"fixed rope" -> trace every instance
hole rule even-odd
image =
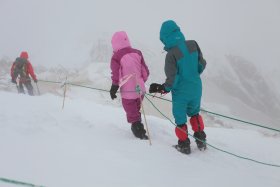
[[[251,161],[260,164],[268,166],[276,167],[280,168],[280,165],[268,163],[260,161],[247,157],[241,156],[219,148],[208,143],[199,139],[188,133],[188,135],[195,139],[199,141],[201,141],[208,145],[210,147],[219,151],[236,157],[241,159]],[[222,117],[234,120],[248,124],[249,124],[264,128],[279,132],[280,132],[280,130],[272,128],[267,127],[262,125],[259,125],[254,123],[248,122],[234,118],[223,115],[216,113],[204,110],[203,111],[205,112],[221,116]],[[164,117],[168,120],[175,126],[177,126],[174,122],[159,110],[154,104],[146,95],[171,102],[170,100],[152,95],[150,94],[146,94],[145,97],[154,108]],[[68,84],[74,86],[86,88],[96,90],[106,92],[110,92],[107,90],[98,88],[87,86],[85,86],[68,82],[63,83],[66,84]],[[45,81],[39,80],[43,82],[57,83],[61,83],[63,82],[49,81]]]
[[[201,111],[206,113],[221,117],[228,119],[229,119],[240,122],[246,124],[255,126],[267,129],[278,132],[280,132],[280,130],[278,129],[273,128],[263,125],[258,124],[256,123],[250,122],[236,118],[232,117],[217,113],[213,112],[203,109],[201,109]],[[147,93],[146,95],[151,96],[151,97],[166,101],[171,102],[172,102],[171,100],[160,97],[153,95]]]
[[[219,148],[210,144],[205,141],[203,141],[186,132],[187,134],[196,140],[200,141],[215,149],[219,151],[236,157],[242,159],[254,162],[260,164],[270,166],[276,167],[280,168],[280,165],[268,163],[260,161],[246,157],[235,154],[225,150]],[[154,108],[164,117],[169,121],[176,127],[178,126],[169,118],[155,106],[153,102],[146,96],[145,97]]]
[[[29,183],[27,183],[19,181],[9,179],[5,178],[0,178],[0,181],[7,183],[18,185],[32,187],[46,187],[44,186],[36,185]]]
[[[38,80],[38,82],[42,82],[51,83],[55,83],[59,84],[64,83],[60,81],[56,81],[42,80]]]
[[[280,130],[278,129],[269,127],[265,125],[261,125],[256,123],[250,122],[240,119],[236,118],[221,114],[213,112],[203,109],[201,109],[201,111],[209,114],[217,116],[228,119],[240,122],[246,124],[259,127],[262,128],[268,129],[273,131],[280,132]],[[68,84],[73,86],[86,88],[96,90],[105,92],[109,92],[109,90],[103,89],[87,86],[77,84],[69,82],[65,82],[52,81],[42,80],[38,80],[38,81],[51,83],[62,84]],[[161,97],[147,93],[145,94],[151,97],[166,101],[171,102],[172,102],[171,100]],[[125,91],[128,92],[136,92],[134,91]]]
[[[236,154],[219,148],[199,139],[188,133],[187,132],[188,135],[197,140],[203,142],[214,149],[232,156],[245,160],[251,161],[259,164],[280,168],[280,165],[268,163],[260,161],[250,158],[242,156]],[[220,114],[209,111],[202,109],[202,111],[211,114],[219,116],[225,118],[241,122],[247,124],[248,124],[275,131],[280,132],[280,130],[261,125],[255,123],[249,122],[235,118]],[[0,178],[0,181],[7,183],[24,186],[33,187],[43,187],[45,186],[36,185],[29,183],[14,180],[5,178]],[[178,126],[169,118],[158,109],[154,104],[146,95],[170,102],[172,102],[170,100],[153,95],[150,94],[146,94],[145,97],[152,106],[164,117],[168,120],[176,127]],[[86,88],[105,92],[109,92],[108,90],[97,88],[86,86],[76,84],[68,82],[65,82],[64,85],[68,84],[74,86]],[[41,80],[38,81],[43,82],[60,84],[64,82],[55,81]]]
[[[259,127],[278,132],[280,132],[280,130],[275,128],[268,127],[267,125],[261,125],[256,123],[250,122],[240,119],[236,118],[221,114],[213,112],[203,109],[201,109],[201,111],[209,114],[217,116],[228,119],[240,122],[245,124]],[[52,81],[42,80],[38,80],[38,81],[51,83],[62,84],[68,84],[74,86],[86,88],[90,89],[97,90],[105,92],[110,92],[107,90],[98,88],[87,86],[77,84],[69,82],[65,82]],[[161,97],[147,93],[145,94],[151,97],[166,101],[171,102],[172,102],[171,100]],[[126,91],[129,92],[136,92],[134,91]]]

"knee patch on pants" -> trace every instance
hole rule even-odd
[[[184,141],[188,138],[188,133],[187,135],[188,130],[187,129],[187,125],[183,124],[185,125],[180,126],[182,125],[176,127],[175,129],[175,133],[179,140]]]
[[[204,123],[201,115],[197,114],[197,115],[191,117],[190,121],[191,127],[192,125],[192,130],[195,132],[199,132],[204,130]]]

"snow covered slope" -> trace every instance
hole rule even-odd
[[[203,101],[201,105],[212,111],[236,116],[246,120],[269,125],[279,128],[280,120],[279,114],[280,110],[279,62],[280,55],[278,46],[280,41],[279,33],[280,28],[278,23],[280,19],[280,1],[273,0],[261,1],[249,0],[245,1],[237,0],[222,1],[218,0],[206,1],[189,0],[185,1],[173,1],[180,4],[170,15],[170,5],[168,1],[158,0],[151,1],[145,0],[139,1],[123,0],[119,1],[99,0],[84,0],[80,1],[58,0],[41,1],[35,0],[0,0],[0,20],[1,24],[0,35],[0,90],[13,90],[15,86],[10,84],[10,76],[2,73],[4,67],[9,71],[12,62],[24,49],[29,52],[30,59],[34,66],[41,65],[48,67],[61,65],[65,67],[80,68],[76,71],[87,73],[87,68],[96,68],[90,63],[109,62],[112,50],[110,42],[112,34],[117,30],[126,30],[131,39],[132,46],[140,49],[143,53],[151,73],[148,83],[155,82],[163,83],[164,77],[163,67],[165,54],[161,54],[163,46],[159,39],[160,24],[167,19],[174,19],[179,24],[187,39],[193,39],[197,40],[208,63],[206,71],[203,75],[204,83]],[[69,72],[63,68],[55,68],[51,71],[39,73],[36,66],[36,71],[41,79],[56,80],[64,80],[66,75],[72,80],[77,76],[77,72]],[[81,83],[88,85],[96,85],[96,79],[90,79],[92,70],[89,69],[87,76],[78,74]],[[50,91],[56,93],[57,87],[40,83],[42,92]],[[100,76],[98,85],[110,87],[107,73],[104,82]],[[10,58],[3,68],[1,58]],[[226,107],[228,114],[217,109]],[[207,108],[218,104],[218,108]],[[108,66],[104,65],[107,69],[101,72],[108,72]],[[24,28],[19,33],[17,28]],[[232,55],[226,58],[225,55]]]
[[[198,187],[213,186],[225,186],[229,187],[244,186],[264,187],[262,186],[278,187],[280,183],[280,169],[261,165],[251,162],[235,158],[210,148],[203,152],[198,151],[193,140],[191,146],[193,151],[191,155],[183,155],[170,146],[176,143],[174,128],[168,121],[151,116],[147,116],[153,145],[149,146],[148,141],[142,141],[133,137],[123,111],[120,107],[98,104],[87,98],[80,99],[76,97],[67,98],[65,108],[61,111],[62,98],[58,96],[47,94],[37,97],[30,97],[26,95],[21,95],[0,91],[0,98],[0,167],[0,177],[4,177],[51,187],[73,187],[112,186],[129,187],[134,186],[138,187],[171,186],[194,186]],[[207,122],[206,130],[208,137],[208,142],[222,149],[262,161],[280,164],[280,136],[270,136],[250,128],[243,129],[235,128],[231,129],[219,127],[214,123]],[[1,187],[14,186],[0,182]]]
[[[279,114],[280,112],[280,99],[279,94],[276,88],[272,86],[273,82],[269,79],[265,78],[256,66],[245,59],[237,56],[226,56],[225,58],[217,59],[209,56],[207,68],[202,75],[204,89],[203,90],[202,106],[208,110],[226,115],[233,116],[245,120],[272,127],[279,128],[280,120]],[[35,68],[39,80],[46,80],[64,82],[67,75],[69,82],[109,90],[111,85],[111,75],[109,63],[99,62],[94,62],[85,65],[81,68],[77,69],[71,69],[60,66],[53,68],[45,68],[41,66]],[[162,83],[164,79],[163,67],[164,63],[158,63],[161,59],[148,50],[143,51],[148,54],[146,60],[151,71],[151,75],[147,83],[147,88],[151,82],[157,82]],[[12,91],[16,92],[15,86],[10,81],[9,71],[11,63],[8,59],[1,59],[0,64],[1,68],[0,73],[0,90]],[[59,84],[53,84],[42,82],[38,82],[42,93],[54,93],[60,95],[63,93]],[[70,95],[79,93],[80,97],[93,98],[91,90],[82,90],[71,87]],[[159,102],[165,113],[172,117],[170,108],[170,104]],[[103,100],[109,95],[106,93],[94,93],[96,99],[101,97]],[[147,109],[148,114],[157,115],[149,106]],[[100,51],[94,54],[99,54]],[[103,58],[102,54],[99,55]]]

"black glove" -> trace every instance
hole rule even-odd
[[[110,95],[112,100],[115,100],[113,99],[117,98],[116,93],[118,91],[119,87],[120,86],[112,84],[110,91]]]
[[[15,84],[17,84],[16,80],[14,79],[12,79],[11,82]]]
[[[164,85],[158,84],[156,83],[152,83],[150,86],[149,91],[149,93],[160,93],[165,94],[163,93],[168,93],[168,91],[166,91]]]
[[[36,79],[34,79],[34,82],[37,83],[39,81]]]

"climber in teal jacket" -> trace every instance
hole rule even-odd
[[[150,85],[149,93],[166,93],[171,91],[172,97],[172,110],[176,125],[175,132],[179,140],[178,141],[177,149],[183,153],[188,154],[191,152],[190,147],[190,141],[187,132],[187,116],[190,116],[190,123],[192,127],[198,148],[201,150],[206,148],[206,135],[204,131],[204,125],[202,117],[199,113],[202,94],[202,84],[200,76],[206,66],[206,62],[203,57],[202,53],[196,41],[192,40],[186,40],[178,25],[173,20],[168,20],[162,24],[160,32],[160,39],[164,45],[164,48],[167,52],[165,62],[165,68],[166,80],[164,84],[160,84],[154,83]]]

